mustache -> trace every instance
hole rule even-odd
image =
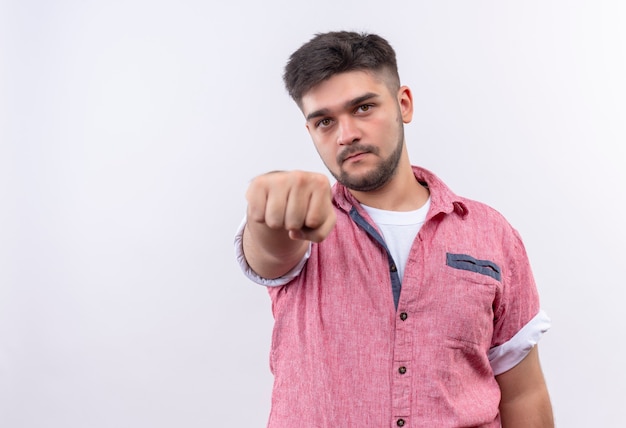
[[[352,144],[340,152],[338,154],[336,158],[338,164],[342,164],[346,159],[355,154],[362,153],[371,153],[378,154],[379,150],[377,147],[369,145],[357,144]]]

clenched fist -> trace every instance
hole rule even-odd
[[[318,173],[300,171],[269,172],[253,179],[246,194],[248,203],[247,222],[243,237],[243,246],[244,254],[249,265],[256,273],[265,278],[276,278],[286,273],[302,259],[309,245],[309,241],[320,242],[325,239],[332,230],[336,221],[336,215],[332,204],[330,183],[326,176]]]
[[[291,239],[309,240],[315,242],[320,242],[331,232],[336,220],[335,213],[332,205],[330,184],[326,176],[318,173],[301,171],[285,171],[283,172],[272,172],[256,177],[251,183],[246,194],[248,205],[247,217],[249,221],[265,224],[269,228],[273,230],[284,230],[288,232]]]

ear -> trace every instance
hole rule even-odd
[[[411,122],[413,114],[413,100],[412,93],[409,87],[403,86],[399,88],[397,95],[398,103],[400,108],[402,119],[404,124]]]

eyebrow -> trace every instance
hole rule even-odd
[[[370,92],[365,94],[348,101],[343,105],[344,109],[347,109],[358,105],[373,98],[380,96],[378,94]],[[306,116],[306,120],[308,121],[315,118],[326,116],[330,113],[330,110],[326,108],[323,108],[310,113]]]

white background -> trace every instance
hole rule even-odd
[[[379,32],[396,48],[402,81],[414,90],[416,113],[406,133],[412,161],[433,170],[458,193],[485,202],[501,211],[524,237],[546,311],[554,321],[539,347],[559,427],[622,427],[626,392],[624,358],[626,233],[624,224],[626,165],[626,3],[618,1],[337,1],[297,2],[290,0],[212,2],[199,0],[41,1],[0,1],[0,426],[4,428],[199,427],[264,427],[267,418],[272,378],[267,365],[272,319],[266,290],[245,280],[235,263],[231,240],[245,210],[244,192],[250,178],[266,170],[298,168],[325,171],[305,131],[303,118],[282,87],[281,72],[288,55],[316,32],[339,29]]]

